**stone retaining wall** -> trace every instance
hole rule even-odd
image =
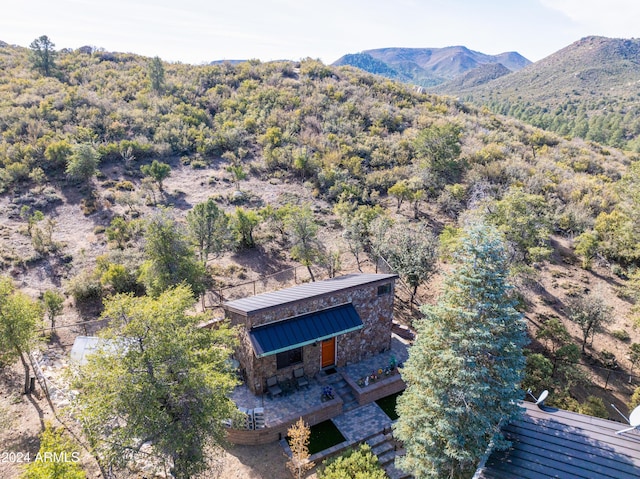
[[[355,397],[359,405],[364,405],[390,395],[404,390],[406,386],[400,374],[396,373],[389,377],[379,380],[364,387],[360,387],[353,379],[343,374],[345,380],[354,392]]]

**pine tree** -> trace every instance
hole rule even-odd
[[[34,40],[30,45],[31,53],[30,57],[33,65],[33,68],[40,71],[44,76],[50,76],[55,68],[54,60],[56,55],[55,44],[46,35],[42,35]]]
[[[508,267],[503,243],[495,230],[485,225],[474,225],[464,236],[456,253],[458,264],[446,278],[443,294],[437,305],[423,307],[424,317],[417,325],[418,334],[401,374],[408,387],[399,399],[397,408],[399,419],[395,427],[396,437],[404,442],[407,453],[398,462],[399,466],[419,478],[469,477],[479,460],[490,447],[504,448],[508,445],[499,428],[519,415],[522,392],[519,387],[525,363],[522,348],[527,342],[526,328],[521,316],[515,309],[507,281]]]

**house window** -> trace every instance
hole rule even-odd
[[[292,365],[297,364],[302,362],[302,347],[301,347],[279,353],[276,354],[277,369],[282,369]]]
[[[391,283],[389,283],[378,286],[377,293],[378,296],[386,295],[391,293]]]

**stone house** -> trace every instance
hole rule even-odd
[[[394,274],[351,274],[326,280],[309,283],[224,303],[223,308],[232,325],[240,327],[240,344],[235,355],[239,362],[249,388],[254,394],[262,394],[266,389],[266,380],[276,375],[279,381],[292,378],[294,369],[303,367],[306,375],[310,378],[323,369],[355,363],[389,349],[391,342],[395,280],[399,277]]]

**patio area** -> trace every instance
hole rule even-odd
[[[391,348],[387,351],[374,356],[357,363],[351,364],[339,369],[338,370],[355,382],[373,373],[377,375],[380,369],[384,370],[390,366],[392,359],[397,366],[402,365],[408,358],[408,342],[394,334],[391,341]],[[376,384],[370,383],[369,387]]]
[[[320,407],[324,404],[322,401],[322,391],[324,384],[320,383],[317,379],[309,378],[309,386],[298,390],[291,390],[287,395],[286,390],[278,397],[270,398],[266,395],[254,395],[246,385],[237,386],[232,394],[232,398],[238,407],[247,409],[264,408],[265,424],[267,428],[275,427],[293,416],[298,416],[302,414],[306,411]]]
[[[274,441],[284,436],[289,426],[301,416],[310,425],[334,418],[346,411],[350,411],[404,387],[397,369],[385,377],[384,373],[379,379],[372,381],[366,386],[358,386],[358,381],[375,371],[384,370],[394,361],[396,365],[400,365],[408,359],[407,342],[396,335],[392,335],[391,347],[388,351],[378,354],[360,362],[337,368],[334,374],[320,373],[309,379],[309,387],[298,389],[291,386],[283,388],[283,394],[270,399],[267,395],[254,395],[245,384],[240,385],[233,392],[231,397],[238,407],[247,410],[261,408],[264,415],[264,428],[239,430],[229,429],[229,441],[241,444],[256,444]],[[323,401],[323,389],[328,386],[334,391],[334,399]]]

